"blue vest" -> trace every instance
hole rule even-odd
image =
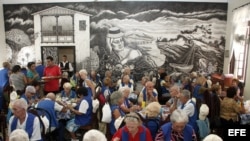
[[[129,100],[130,99],[126,98],[124,100],[124,105],[128,108],[130,108]]]
[[[131,89],[132,83],[129,82],[128,85],[129,89],[130,87]],[[121,84],[123,88],[125,85],[122,81]]]
[[[197,99],[201,99],[202,102],[204,99],[204,98],[203,94],[199,94],[199,91],[201,87],[201,85],[196,85],[194,88],[193,93],[193,97]]]
[[[118,109],[119,110],[121,117],[125,116],[125,113],[120,109],[118,105],[110,105],[111,110],[112,116],[114,111],[116,109]],[[116,129],[114,125],[115,119],[114,120],[113,115],[112,118],[112,119],[109,125],[110,127],[110,131],[111,135],[115,135],[114,134],[116,131]]]
[[[36,116],[30,113],[28,113],[27,122],[26,120],[25,130],[28,134],[29,138],[31,138],[32,137],[33,129],[34,120]],[[11,132],[16,129],[18,120],[18,118],[14,117],[12,122],[11,125]]]
[[[164,138],[165,141],[170,141],[171,139],[172,123],[170,122],[165,124],[161,127],[163,132]],[[187,124],[185,125],[187,126],[185,126],[183,131],[184,141],[192,141],[193,130],[192,126],[191,126]]]
[[[84,80],[82,83],[83,88],[84,87],[87,88],[88,92],[88,96],[85,96],[85,99],[92,99],[92,94],[93,96],[92,91],[92,90],[85,82]]]
[[[147,98],[146,89],[145,87],[143,90],[143,101],[146,101]],[[153,96],[156,97],[157,95],[158,94],[153,91]]]
[[[191,100],[190,104],[191,103],[192,103],[194,107],[195,110],[193,116],[189,117],[189,121],[188,124],[192,126],[196,133],[197,133],[198,129],[197,122],[196,121],[198,118],[198,114],[195,103]],[[180,108],[182,109],[185,107],[183,106]]]
[[[76,97],[76,92],[72,90],[70,92],[69,99],[76,98],[77,96]],[[63,97],[67,97],[67,96],[64,90],[61,91],[61,96]]]
[[[152,140],[155,140],[156,135],[160,126],[160,118],[154,117],[156,118],[147,118],[147,116],[144,123],[145,127],[147,127],[151,133],[152,137]]]
[[[44,110],[48,111],[49,115],[46,113],[45,113],[48,120],[50,120],[51,126],[52,127],[57,127],[58,125],[57,119],[56,112],[54,108],[55,102],[51,100],[42,100],[38,103],[37,108],[45,109]]]
[[[27,103],[28,105],[29,103],[28,99],[25,94],[26,93],[22,94],[20,98],[23,98]]]
[[[82,99],[80,103],[74,108],[77,110],[79,110],[80,105],[83,100],[86,100],[88,103],[89,104],[89,108],[88,108],[86,113],[81,115],[75,115],[75,124],[82,126],[84,126],[90,124],[92,119],[92,108],[93,110],[92,103],[92,99]]]
[[[129,136],[128,132],[125,131],[124,128],[123,126],[121,130],[122,130],[122,141],[129,141]],[[143,125],[142,128],[143,126],[143,131],[144,132],[140,133],[140,140],[138,141],[145,141],[146,139],[146,129]]]

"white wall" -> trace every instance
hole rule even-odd
[[[250,2],[250,0],[228,0],[228,7],[227,24],[226,47],[225,49],[228,50],[231,48],[231,33],[232,21],[233,11],[234,9],[239,7],[245,4]],[[246,76],[246,79],[244,93],[244,98],[246,99],[250,99],[250,87],[248,87],[250,83],[250,73],[247,73],[250,72],[250,57],[248,57],[248,62],[247,67],[248,65],[246,72],[247,72]],[[224,73],[228,73],[229,71],[229,65],[225,65],[227,64],[231,63],[230,62],[229,58],[225,58],[224,63]],[[230,52],[231,54],[231,51]]]

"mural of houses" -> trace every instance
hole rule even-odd
[[[59,61],[61,56],[65,54],[68,56],[69,61],[76,63],[73,65],[78,67],[76,69],[84,68],[84,64],[79,62],[82,62],[90,56],[90,24],[89,26],[90,20],[90,14],[84,13],[57,6],[52,7],[32,14],[34,17],[34,24],[35,48],[36,58],[40,58],[44,61],[48,55],[55,57],[54,58],[56,64]]]

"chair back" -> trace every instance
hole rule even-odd
[[[51,138],[48,136],[51,132],[51,117],[48,111],[44,109],[40,108],[38,108],[30,107],[28,110],[28,112],[33,114],[34,115],[38,117],[41,127],[41,134],[44,141],[51,141]],[[45,115],[48,118],[49,124],[47,127],[46,125],[43,120],[42,118],[44,117]],[[47,131],[46,127],[47,128],[49,129]],[[50,138],[47,138],[48,137]]]

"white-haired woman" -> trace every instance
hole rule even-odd
[[[171,122],[169,122],[163,125],[159,130],[156,136],[155,141],[195,141],[197,140],[195,132],[192,126],[188,125],[188,117],[184,110],[178,109],[177,109],[171,114],[170,119]]]
[[[83,69],[79,71],[80,79],[81,77],[81,82],[79,87],[86,87],[88,90],[88,97],[91,98],[89,97],[94,97],[95,99],[95,87],[92,81],[88,79],[88,72],[84,69]]]
[[[107,139],[104,134],[100,131],[95,129],[92,129],[88,131],[84,134],[83,139],[83,141],[107,141]]]
[[[112,114],[112,119],[110,125],[110,132],[112,136],[116,131],[115,125],[114,124],[115,120],[121,116],[121,117],[125,116],[125,114],[122,110],[120,106],[123,104],[124,100],[122,93],[119,91],[117,91],[113,92],[110,96],[110,106]]]
[[[9,141],[29,141],[29,138],[27,133],[22,129],[16,129],[10,134]]]
[[[139,116],[135,113],[129,113],[131,114],[127,114],[124,119],[125,123],[126,123],[124,127],[120,128],[114,135],[112,139],[112,141],[152,141],[152,137],[150,132],[149,129],[143,126]]]
[[[63,84],[63,90],[61,92],[61,97],[64,97],[68,99],[69,101],[69,99],[73,99],[77,98],[76,93],[73,89],[72,91],[72,85],[68,82],[67,82]]]

